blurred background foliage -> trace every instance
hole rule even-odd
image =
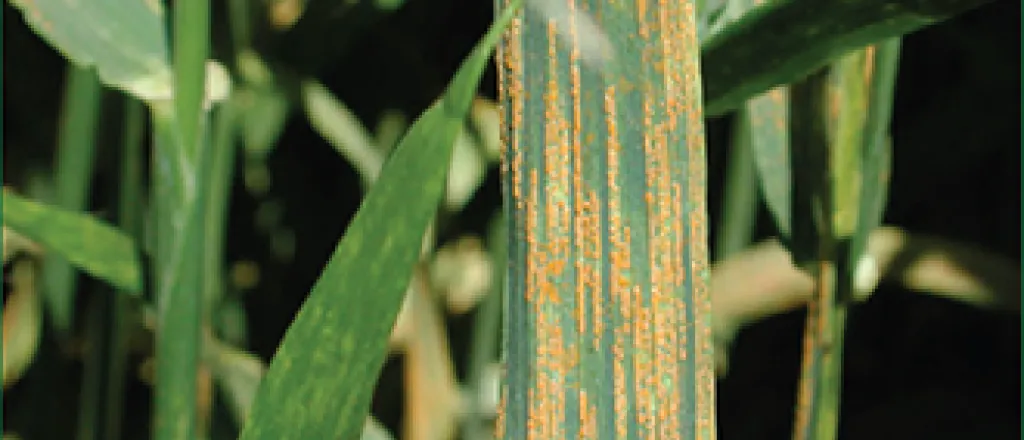
[[[230,285],[221,325],[237,336],[232,341],[268,363],[283,334],[358,207],[366,172],[338,154],[328,132],[301,108],[303,102],[319,115],[341,112],[321,93],[327,89],[355,115],[363,133],[385,149],[441,93],[449,78],[494,18],[491,2],[409,0],[402,2],[313,2],[302,15],[302,0],[265,0],[266,14],[256,14],[251,37],[255,48],[282,71],[261,70],[258,60],[236,60],[228,7],[246,2],[213,2],[213,55],[243,73],[235,91],[257,103],[244,134],[246,149],[237,155],[229,205],[226,251]],[[903,38],[892,123],[893,169],[884,224],[971,244],[1019,263],[1020,224],[1018,98],[1020,94],[1019,31],[1020,2],[1001,0]],[[987,311],[885,284],[848,319],[841,438],[866,439],[1020,438],[1020,315]],[[4,3],[4,184],[25,190],[38,186],[53,171],[67,63],[24,24],[21,12]],[[729,374],[718,382],[718,424],[722,439],[781,439],[790,437],[804,313],[795,311],[760,321],[739,333],[729,360]],[[92,278],[79,277],[73,335],[65,341],[45,325],[31,367],[4,394],[4,429],[27,439],[74,439],[80,415],[90,403],[80,398],[86,353],[97,349],[88,337],[86,315],[106,294]],[[463,203],[454,199],[437,231],[439,255],[432,270],[483,249],[500,202],[496,153],[485,153],[489,165],[465,168],[467,173],[481,172],[482,183]],[[123,101],[104,89],[89,212],[110,220],[119,181]],[[137,331],[131,341],[121,425],[123,438],[147,438],[153,397],[146,370],[152,350],[151,336]],[[396,351],[386,364],[374,398],[372,413],[394,433],[409,431],[407,362],[431,362]],[[478,299],[449,299],[443,327],[457,379],[465,381]],[[732,115],[707,120],[711,224],[720,224]],[[229,402],[218,396],[212,401],[211,438],[231,438],[235,429]],[[492,114],[496,80],[493,65],[481,81],[478,119]],[[758,212],[754,242],[776,234],[764,204]],[[16,289],[18,264],[5,265],[5,301]],[[301,31],[277,36],[300,16],[317,17]],[[275,140],[275,114],[285,115]],[[480,259],[471,256],[456,265],[469,266]]]

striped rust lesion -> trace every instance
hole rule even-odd
[[[558,0],[568,2],[567,24],[525,12],[509,28],[499,54],[499,91],[504,107],[503,188],[510,228],[509,277],[506,299],[505,350],[506,372],[497,434],[508,439],[613,438],[714,438],[713,366],[707,288],[707,266],[704,145],[700,99],[700,82],[692,1]],[[577,18],[583,12],[605,30],[615,55],[608,73],[584,62]]]

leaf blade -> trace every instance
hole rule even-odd
[[[83,2],[71,0],[12,0],[12,4],[21,11],[30,27],[61,54],[80,67],[95,67],[100,78],[105,84],[125,91],[143,100],[169,96],[172,88],[167,44],[164,28],[162,2],[149,0]]]
[[[4,189],[3,194],[3,213],[4,223],[19,233],[67,259],[74,266],[95,277],[133,294],[138,294],[142,287],[142,280],[138,252],[132,239],[120,231],[88,215],[66,210],[29,200]]]
[[[703,43],[701,60],[705,82],[705,109],[708,116],[719,116],[740,106],[744,101],[777,85],[795,82],[850,51],[879,41],[909,33],[993,1],[989,0],[920,0],[912,2],[888,2],[877,0],[832,1],[802,0],[774,0],[764,5],[753,9],[738,20],[726,26]]]
[[[782,237],[788,238],[792,229],[792,183],[789,146],[789,90],[785,87],[778,87],[747,102],[740,115],[749,133],[750,144],[752,149],[757,170],[759,184],[766,204]]]
[[[61,127],[55,169],[56,194],[54,202],[56,206],[78,212],[87,210],[96,156],[97,134],[101,119],[102,87],[94,71],[72,67],[67,74],[65,100],[63,110],[63,123]],[[62,333],[70,329],[75,317],[74,309],[77,275],[67,261],[57,256],[50,256],[44,260],[43,296],[56,329]]]
[[[426,111],[411,128],[386,164],[377,183],[373,186],[286,335],[261,385],[240,439],[356,438],[362,430],[374,383],[384,358],[388,337],[421,247],[423,232],[436,211],[444,187],[451,151],[485,65],[503,29],[519,8],[507,9],[459,70],[442,100]]]

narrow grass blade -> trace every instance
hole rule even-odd
[[[94,71],[75,67],[68,70],[61,129],[54,172],[56,188],[54,205],[73,211],[85,211],[88,207],[89,197],[91,193],[97,135],[100,120],[102,97],[102,87]],[[68,331],[73,323],[77,274],[66,260],[57,255],[50,255],[44,263],[43,293],[54,327],[61,333]]]
[[[792,173],[791,237],[785,243],[794,263],[809,273],[813,280],[813,293],[809,302],[803,340],[803,361],[798,385],[793,440],[812,440],[818,429],[819,416],[824,414],[822,382],[831,332],[830,319],[835,297],[834,244],[832,233],[832,189],[830,159],[829,69],[822,69],[791,87],[791,125],[790,166]]]
[[[837,437],[841,400],[843,347],[846,317],[855,293],[854,271],[868,235],[880,221],[886,188],[881,181],[888,165],[888,152],[883,135],[890,115],[897,46],[890,40],[880,48],[872,46],[847,54],[839,59],[823,73],[812,76],[809,83],[798,85],[800,99],[795,100],[795,116],[804,119],[794,144],[794,168],[797,172],[796,202],[805,207],[794,214],[803,224],[812,225],[819,236],[812,243],[817,250],[811,272],[815,279],[816,292],[812,300],[805,335],[805,358],[794,439],[830,440]],[[812,262],[809,246],[813,239],[808,236],[806,242],[797,237],[792,252],[799,255],[798,262]],[[887,70],[878,73],[880,64]],[[878,63],[880,49],[882,64]]]
[[[857,228],[864,161],[862,156],[867,150],[864,130],[868,114],[873,70],[874,47],[869,47],[851,53],[837,60],[832,66],[829,82],[829,125],[831,129],[830,138],[830,167],[833,202],[831,208],[832,226],[831,235],[838,239],[847,239],[853,235]]]
[[[105,292],[96,292],[100,295],[90,295],[88,304],[84,314],[83,336],[90,349],[84,356],[82,382],[79,393],[79,406],[77,440],[94,440],[99,438],[99,431],[102,427],[103,413],[106,407],[95,403],[100,402],[103,389],[103,375],[106,368],[108,349],[105,336],[105,327],[110,317]]]
[[[28,24],[46,41],[77,66],[84,68],[94,66],[100,78],[106,85],[123,90],[143,100],[170,98],[172,85],[162,2],[139,0],[81,2],[72,0],[12,0],[12,4],[21,10]]]
[[[838,65],[835,99],[843,101],[830,106],[839,109],[839,121],[833,124],[838,131],[833,141],[833,173],[835,204],[833,208],[833,235],[846,241],[847,247],[837,249],[836,262],[836,293],[831,315],[826,323],[830,335],[828,352],[824,359],[821,389],[822,399],[818,414],[816,439],[828,440],[837,438],[842,393],[843,359],[847,313],[854,299],[857,281],[855,275],[870,234],[881,222],[887,191],[888,169],[890,165],[890,146],[885,138],[892,108],[899,39],[894,38],[846,56]]]
[[[122,232],[86,214],[74,212],[32,201],[4,189],[3,194],[3,218],[4,224],[23,236],[44,246],[46,250],[67,259],[71,264],[83,271],[118,288],[136,295],[140,293],[142,285],[139,256],[133,240]]]
[[[777,229],[784,239],[788,239],[792,228],[792,180],[789,150],[790,146],[789,129],[789,92],[787,87],[778,87],[748,101],[739,116],[747,128],[757,170],[760,187],[767,206],[774,218]]]
[[[717,116],[740,107],[744,101],[777,85],[795,82],[852,50],[890,38],[900,36],[948,19],[958,14],[991,2],[993,0],[924,0],[909,2],[892,2],[880,0],[772,0],[746,14],[740,19],[724,27],[705,41],[701,58],[707,116]]]
[[[539,8],[515,23],[503,43],[499,60],[499,93],[505,126],[502,181],[508,229],[508,253],[503,354],[506,369],[496,437],[510,440],[585,439],[711,439],[715,437],[714,363],[708,283],[706,165],[698,45],[693,0],[666,2],[623,2],[615,0],[584,0],[566,3],[561,10]],[[601,35],[612,55],[599,64],[582,53],[603,45],[585,38]],[[577,19],[582,15],[594,20],[586,36]],[[567,17],[567,23],[551,23]]]
[[[716,260],[721,261],[748,243],[756,217],[757,192],[749,190],[751,178],[759,186],[777,227],[783,237],[788,236],[791,227],[790,218],[791,177],[789,168],[788,89],[783,86],[753,97],[744,104],[736,118],[731,152],[728,157],[726,193],[718,242],[716,246]],[[708,34],[714,35],[733,23],[759,4],[754,0],[706,0],[704,10],[698,9],[702,26],[701,42],[705,40]]]
[[[717,262],[745,248],[750,242],[756,220],[758,197],[758,176],[752,142],[754,135],[746,123],[748,119],[744,118],[735,122],[727,163],[724,197],[717,238],[714,249],[714,257]]]
[[[882,222],[888,191],[888,185],[892,154],[887,135],[891,119],[901,40],[894,38],[874,46],[871,53],[873,69],[869,81],[869,105],[863,133],[861,184],[856,231],[851,239],[849,261],[849,271],[855,271],[866,248],[869,236]],[[847,273],[846,277],[855,282],[854,273]]]
[[[121,426],[128,353],[128,341],[131,318],[128,314],[133,298],[115,290],[101,286],[88,296],[88,304],[84,321],[85,337],[90,348],[85,356],[83,377],[79,399],[78,440],[105,439],[119,439]],[[120,183],[116,196],[118,200],[118,223],[125,233],[134,238],[139,237],[141,194],[143,184],[141,172],[144,162],[142,154],[145,114],[143,106],[136,100],[128,97],[124,110]]]
[[[227,0],[227,24],[230,28],[232,47],[232,52],[237,56],[244,53],[248,53],[251,49],[254,31],[254,27],[257,22],[254,10],[258,9],[256,5],[246,0]]]
[[[365,189],[375,181],[384,161],[384,156],[381,150],[374,145],[372,136],[355,115],[323,85],[314,80],[306,80],[301,85],[302,102],[309,123],[339,154],[351,164],[359,175]]]
[[[231,185],[234,170],[236,149],[236,107],[232,105],[222,105],[212,114],[212,141],[209,147],[213,150],[208,165],[208,182],[206,186],[207,196],[204,212],[204,228],[203,273],[202,277],[205,321],[210,325],[214,308],[219,304],[224,294],[225,255],[227,220],[230,204]]]
[[[826,241],[832,240],[832,184],[831,180],[829,116],[828,112],[829,86],[829,69],[825,68],[793,85],[790,91],[791,100],[790,127],[790,146],[789,157],[792,176],[791,199],[791,235],[783,240],[792,255],[795,265],[802,267],[821,261]]]
[[[249,417],[241,435],[242,439],[265,439],[356,438],[362,431],[375,381],[384,360],[390,332],[398,312],[415,263],[420,255],[423,235],[440,202],[455,138],[461,129],[476,91],[479,79],[501,32],[518,9],[514,7],[506,10],[460,68],[441,101],[432,106],[412,126],[382,170],[378,182],[373,186],[285,337],[258,391]]]
[[[142,237],[142,229],[144,189],[145,146],[146,110],[142,103],[129,97],[125,101],[124,111],[125,115],[122,143],[121,167],[118,209],[118,221],[122,230],[138,242]],[[100,438],[105,439],[121,439],[121,427],[123,420],[126,384],[128,371],[129,338],[133,323],[131,313],[133,304],[123,295],[115,295],[112,300],[109,340],[109,359],[106,374],[107,379],[104,393],[104,400],[106,407],[104,425]]]

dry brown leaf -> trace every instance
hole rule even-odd
[[[208,351],[207,359],[220,390],[224,393],[228,405],[237,422],[241,424],[247,417],[259,385],[266,372],[267,367],[260,358],[252,354],[227,345],[208,337],[206,344]]]
[[[3,306],[3,385],[5,390],[20,378],[33,362],[38,347],[42,329],[42,307],[36,291],[37,270],[33,261],[23,259],[14,262],[11,274],[11,292]]]
[[[895,227],[883,227],[874,231],[869,238],[866,257],[859,263],[855,277],[857,299],[863,300],[870,296],[882,278],[901,282],[907,288],[926,294],[944,297],[983,308],[1020,312],[1020,269],[1014,262],[969,245],[927,236],[912,234]],[[765,318],[801,308],[811,297],[813,282],[810,276],[795,267],[785,249],[775,240],[767,240],[714,265],[710,279],[716,348],[716,370],[720,376],[726,374],[728,348],[737,332],[743,327]]]
[[[432,287],[444,296],[450,313],[463,314],[471,310],[491,289],[493,274],[491,259],[480,238],[473,236],[463,236],[439,249],[430,266],[430,278]]]
[[[3,251],[3,261],[4,265],[11,261],[12,257],[22,251],[29,253],[30,255],[37,256],[41,255],[43,251],[40,246],[10,228],[4,225],[2,229]]]
[[[481,135],[483,143],[482,147],[485,154],[485,158],[488,163],[492,163],[496,162],[500,159],[501,149],[501,141],[500,137],[501,127],[501,123],[499,109],[496,102],[490,99],[482,97],[477,97],[474,101],[471,110],[470,119],[477,128],[477,132]]]
[[[305,9],[305,2],[302,0],[277,0],[271,2],[269,6],[269,20],[272,27],[278,31],[284,31],[291,28],[301,17]]]
[[[461,396],[455,377],[442,313],[434,303],[424,276],[420,275],[413,278],[419,285],[409,291],[409,314],[412,331],[408,336],[405,348],[405,363],[407,396],[403,438],[407,440],[447,440],[454,437],[461,407]]]

